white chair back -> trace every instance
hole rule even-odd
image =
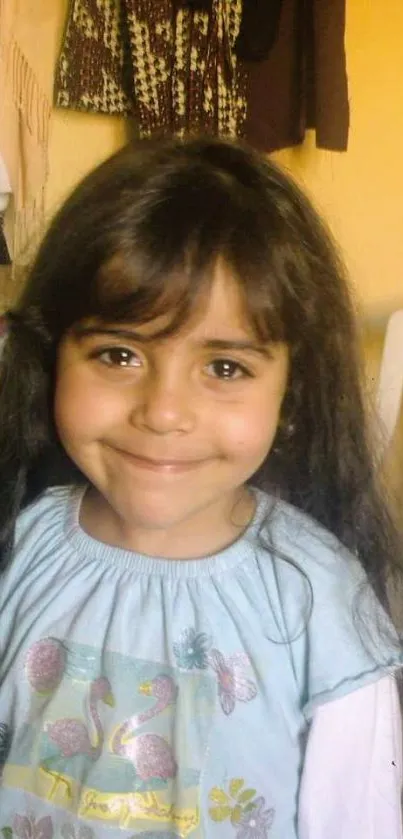
[[[391,442],[397,423],[402,402],[403,390],[403,309],[394,312],[389,319],[386,330],[377,393],[377,406],[382,428],[381,455],[385,452]]]

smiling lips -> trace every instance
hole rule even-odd
[[[169,459],[161,460],[152,459],[144,456],[136,455],[120,449],[116,449],[117,452],[130,462],[139,467],[145,470],[170,474],[190,471],[205,462],[208,458],[187,460],[184,459],[180,460]]]

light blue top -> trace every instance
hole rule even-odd
[[[97,542],[81,529],[78,521],[83,489],[56,488],[48,491],[19,517],[13,562],[1,580],[0,607],[0,762],[4,763],[0,797],[0,829],[11,827],[13,839],[30,836],[34,839],[112,839],[119,837],[217,839],[295,839],[299,781],[309,720],[316,706],[379,678],[400,662],[400,651],[377,630],[388,621],[365,583],[360,564],[328,533],[295,508],[259,493],[255,518],[239,540],[219,554],[198,560],[170,560],[146,557]]]

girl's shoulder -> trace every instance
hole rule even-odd
[[[310,515],[287,502],[259,492],[259,501],[260,537],[262,542],[276,554],[287,557],[311,576],[332,574],[352,576],[356,580],[365,578],[365,573],[360,562],[338,538]]]
[[[282,501],[267,499],[264,503],[267,512],[262,519],[260,530],[262,553],[270,553],[272,563],[260,562],[278,599],[277,610],[283,621],[298,680],[302,686],[304,712],[310,718],[315,707],[377,679],[384,673],[392,671],[403,664],[401,644],[389,619],[375,594],[362,564],[336,537],[305,513]]]
[[[14,543],[14,556],[24,550],[33,547],[40,548],[43,541],[49,543],[50,539],[58,540],[64,530],[66,518],[70,513],[74,498],[82,491],[76,487],[68,486],[59,486],[48,488],[22,510],[17,519]]]
[[[257,533],[261,567],[271,589],[275,588],[278,593],[280,610],[296,625],[301,619],[301,613],[311,613],[311,624],[333,615],[336,623],[343,621],[343,615],[353,613],[358,600],[370,601],[369,610],[372,614],[379,609],[379,605],[362,564],[332,533],[306,513],[282,500],[260,494],[259,503],[259,525]]]
[[[35,575],[44,579],[52,575],[56,561],[63,564],[71,551],[66,536],[66,526],[70,521],[76,507],[74,500],[83,491],[73,487],[63,486],[46,490],[20,512],[17,520],[12,553],[10,560],[0,575],[0,611],[10,596],[20,597],[23,588],[29,585]]]

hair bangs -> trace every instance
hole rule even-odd
[[[280,242],[268,218],[259,215],[249,201],[244,205],[231,187],[231,178],[219,177],[213,172],[213,202],[210,184],[200,183],[197,176],[191,189],[192,180],[189,175],[187,202],[183,200],[183,183],[162,192],[160,200],[142,208],[141,219],[129,219],[124,234],[112,240],[110,250],[113,254],[97,271],[94,284],[93,312],[103,321],[126,321],[146,323],[164,316],[169,322],[159,334],[176,332],[206,298],[215,277],[218,261],[224,262],[238,285],[244,298],[245,313],[260,341],[284,341],[286,332],[287,283],[278,273]]]
[[[146,323],[161,317],[169,318],[169,324],[162,329],[164,334],[177,330],[205,300],[214,279],[218,260],[224,258],[232,239],[236,239],[239,225],[230,201],[224,201],[220,184],[221,201],[215,201],[215,210],[219,205],[219,213],[207,212],[207,196],[199,183],[184,204],[182,188],[163,191],[157,203],[154,196],[149,206],[143,204],[140,218],[136,217],[138,207],[132,217],[126,215],[124,228],[120,227],[111,232],[108,244],[108,257],[98,268],[93,277],[88,316],[107,321]]]
[[[224,259],[239,286],[244,301],[245,313],[258,339],[265,343],[269,342],[278,343],[288,340],[284,313],[287,302],[285,299],[284,290],[276,275],[268,269],[267,262],[263,265],[259,259],[251,260],[245,260],[237,254],[230,253],[224,255]]]
[[[114,257],[100,268],[94,281],[94,293],[97,299],[93,301],[92,309],[98,320],[105,322],[127,322],[141,324],[162,320],[162,325],[156,334],[161,337],[179,330],[195,310],[207,297],[214,278],[215,258],[203,258],[197,251],[189,252],[175,266],[165,265],[162,258],[157,265],[155,258],[139,258],[139,253],[125,257],[122,253]]]
[[[94,281],[94,292],[97,298],[91,307],[98,320],[105,322],[128,322],[140,324],[161,320],[162,324],[155,334],[161,337],[174,333],[200,308],[204,306],[215,278],[218,263],[223,261],[238,286],[243,299],[245,315],[258,339],[265,343],[284,341],[286,336],[284,317],[285,300],[283,287],[274,274],[267,271],[267,266],[255,259],[255,264],[241,258],[230,245],[215,252],[208,253],[196,246],[188,249],[186,254],[174,267],[161,264],[157,266],[154,258],[139,260],[138,252],[129,259],[121,254],[114,257],[100,268]]]

